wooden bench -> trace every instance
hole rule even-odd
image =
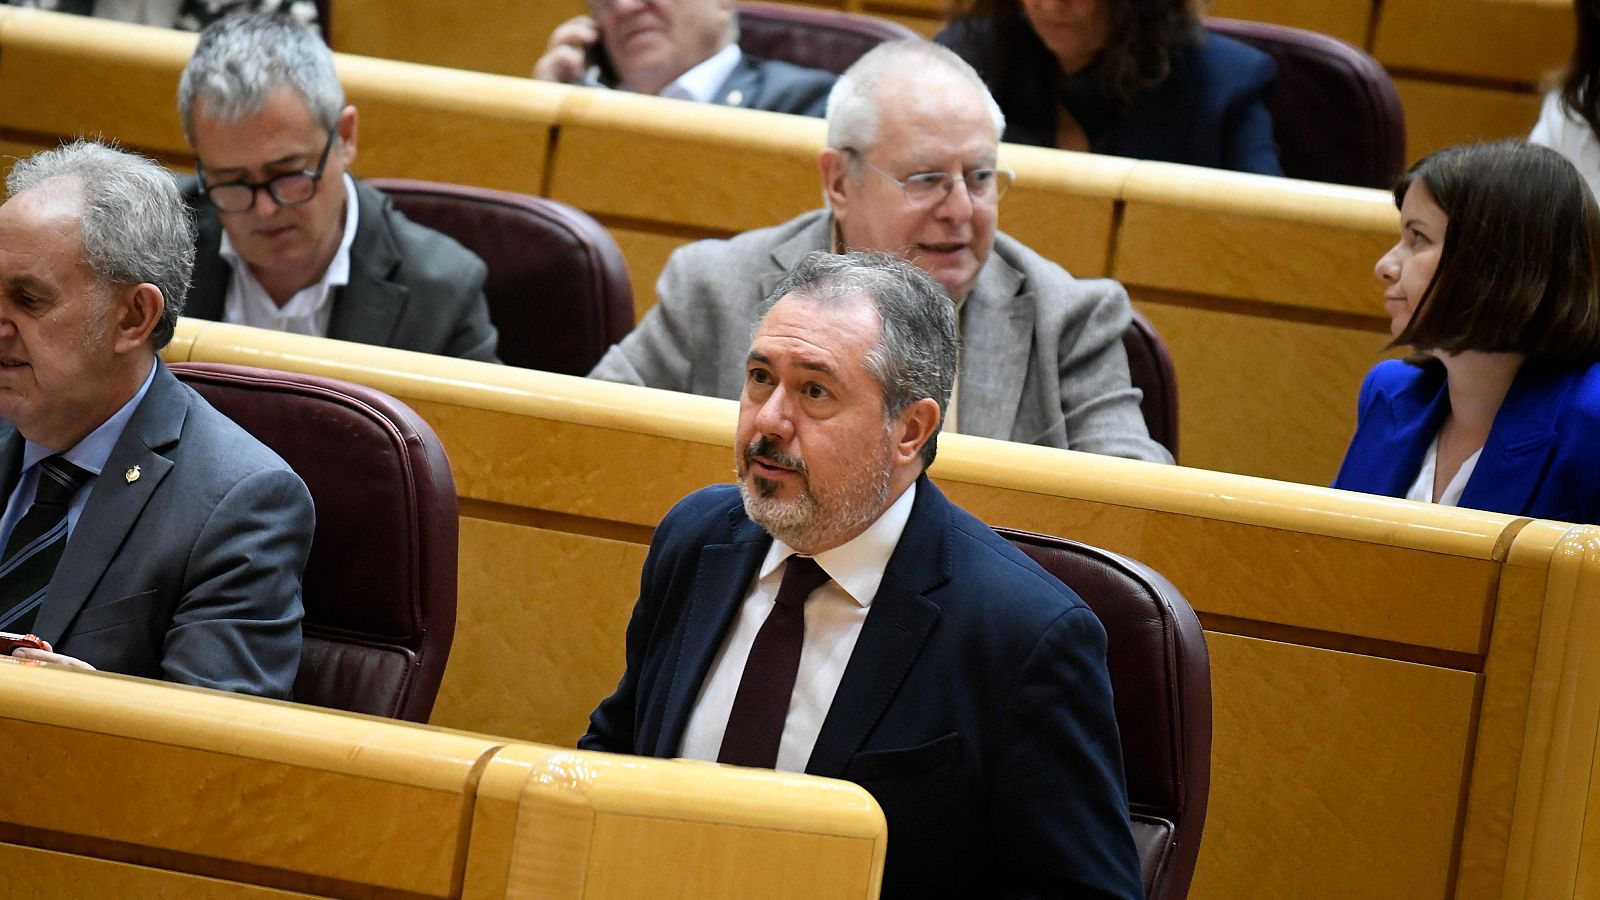
[[[1138,558],[1170,577],[1200,612],[1211,646],[1216,717],[1211,807],[1193,897],[1577,897],[1599,885],[1590,780],[1600,730],[1600,530],[952,435],[943,440],[933,475],[951,497],[987,521],[1085,540]],[[679,496],[728,477],[735,403],[226,326],[185,321],[169,357],[278,366],[363,381],[410,402],[442,436],[455,467],[462,512],[460,624],[435,723],[565,745],[583,731],[589,708],[611,689],[622,668],[622,637],[652,526]]]

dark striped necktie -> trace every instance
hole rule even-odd
[[[781,738],[796,679],[804,638],[804,604],[809,595],[831,579],[813,558],[790,555],[772,611],[756,635],[737,690],[717,761],[743,766],[773,768],[776,764]]]
[[[58,454],[40,460],[38,481],[34,502],[15,527],[0,558],[0,630],[22,634],[30,630],[68,539],[68,511],[73,497],[81,486],[89,480],[91,473],[69,462]]]

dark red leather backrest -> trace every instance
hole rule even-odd
[[[449,235],[484,260],[488,270],[485,289],[491,319],[499,332],[498,357],[508,365],[581,376],[587,374],[610,345],[622,339],[634,326],[633,296],[624,257],[610,234],[589,215],[560,202],[540,197],[444,183],[394,179],[371,179],[366,182],[389,195],[399,210],[416,222]]]
[[[787,62],[840,74],[864,54],[880,43],[894,39],[922,37],[918,33],[896,22],[864,15],[767,2],[741,2],[737,4],[740,28],[739,45],[744,53],[754,57]]]
[[[316,507],[316,531],[303,583],[305,645],[293,698],[315,705],[425,723],[437,694],[453,639],[457,593],[457,499],[449,463],[435,433],[410,408],[382,392],[330,378],[223,364],[179,363],[169,366],[175,375],[219,410],[280,455],[306,482]]]
[[[1163,340],[1153,326],[1138,310],[1134,308],[1131,321],[1123,336],[1123,344],[1128,360],[1131,383],[1142,391],[1141,409],[1150,437],[1167,448],[1176,461],[1178,457],[1179,427],[1178,389],[1175,369]]]
[[[1175,900],[1186,896],[1198,854],[1207,806],[1212,718],[1208,654],[1200,623],[1190,605],[1169,581],[1142,564],[1110,552],[1065,539],[997,527],[997,532],[1076,592],[1098,616],[1108,634],[1107,660],[1120,732],[1133,826],[1149,900]]]
[[[1392,79],[1378,62],[1361,50],[1326,35],[1276,24],[1220,18],[1205,18],[1205,28],[1233,38],[1271,55],[1277,66],[1277,79],[1267,99],[1284,173],[1290,177],[1387,189],[1393,186],[1405,164],[1405,128],[1403,111]]]

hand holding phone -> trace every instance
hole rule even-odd
[[[533,75],[535,79],[574,84],[580,83],[591,66],[598,64],[590,57],[594,53],[604,56],[599,25],[589,16],[578,16],[564,22],[553,31],[545,53],[535,65]],[[609,69],[609,65],[602,64],[602,69]]]

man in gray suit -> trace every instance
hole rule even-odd
[[[835,76],[822,70],[745,56],[738,45],[738,16],[734,0],[589,0],[590,15],[571,18],[555,29],[533,72],[536,79],[626,90],[677,99],[820,117]]]
[[[741,395],[745,370],[743,357],[759,302],[806,252],[827,249],[895,252],[935,276],[960,308],[962,368],[945,427],[959,433],[1169,463],[1169,453],[1148,436],[1121,340],[1132,316],[1127,295],[1114,280],[1079,280],[996,229],[998,203],[1012,176],[996,159],[1004,117],[973,69],[946,49],[924,41],[887,42],[865,55],[840,78],[829,99],[827,145],[819,160],[827,209],[810,212],[786,223],[721,240],[692,243],[673,253],[658,283],[659,302],[629,336],[611,348],[591,373],[591,377],[732,399]]]
[[[225,19],[205,29],[181,78],[178,109],[197,160],[197,179],[184,189],[198,220],[197,255],[188,316],[485,361],[495,361],[497,337],[482,288],[487,270],[481,260],[449,237],[411,222],[381,193],[356,181],[347,171],[357,152],[357,109],[346,105],[330,51],[314,31],[286,17],[247,15]]]
[[[6,181],[10,197],[0,208],[0,466],[5,502],[0,534],[0,631],[37,634],[45,648],[16,650],[13,656],[274,697],[290,695],[301,651],[300,577],[310,549],[315,517],[306,487],[282,460],[176,380],[157,357],[182,310],[194,252],[187,212],[171,175],[152,162],[93,143],[80,142],[20,161]]]

